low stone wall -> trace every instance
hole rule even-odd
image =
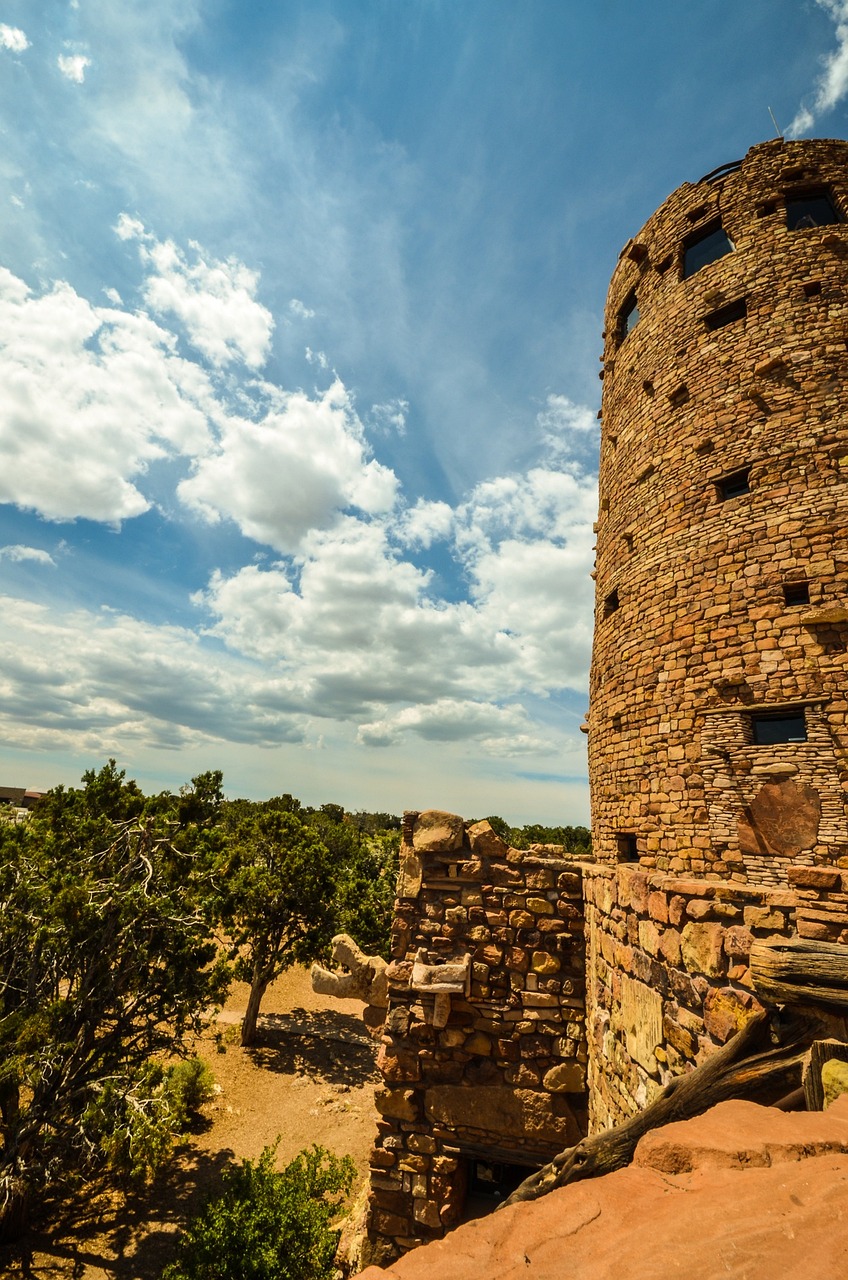
[[[587,1130],[584,933],[581,862],[563,857],[561,850],[538,846],[526,852],[509,848],[485,821],[467,825],[455,815],[432,812],[405,814],[398,898],[393,932],[387,1016],[378,1061],[384,1082],[375,1099],[381,1116],[371,1162],[371,1186],[368,1215],[369,1261],[381,1262],[440,1234],[459,1220],[465,1200],[467,1175],[475,1159],[525,1166],[528,1172],[582,1136]]]
[[[727,1041],[760,1006],[750,982],[749,957],[754,940],[782,940],[794,934],[848,944],[848,872],[804,866],[789,869],[789,888],[676,878],[623,864],[616,868],[591,866],[584,873],[587,938],[587,1029],[589,1040],[590,1131],[594,1132],[625,1119],[646,1105],[670,1079],[704,1060],[715,1047]]]

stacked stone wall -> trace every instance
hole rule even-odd
[[[380,1119],[372,1157],[368,1227],[370,1260],[386,1260],[456,1223],[463,1210],[469,1162],[477,1158],[525,1166],[528,1172],[583,1135],[587,1130],[584,935],[582,879],[584,864],[543,846],[524,851],[509,848],[485,822],[467,825],[455,815],[432,813],[405,815],[400,877],[389,970],[389,1005],[378,1060],[384,1083],[375,1096]]]
[[[669,1080],[699,1064],[762,1007],[751,984],[749,961],[753,941],[778,941],[794,935],[848,944],[848,872],[801,866],[790,870],[791,888],[779,888],[673,877],[624,865],[617,867],[588,867],[584,876],[587,935],[587,1030],[589,1041],[590,1129],[594,1132],[621,1121],[643,1108]]]
[[[606,317],[596,578],[597,598],[589,726],[594,848],[601,861],[636,858],[645,868],[784,886],[791,864],[848,867],[848,742],[846,738],[848,613],[848,144],[836,141],[775,142],[760,145],[724,174],[679,188],[626,247],[611,282]],[[807,741],[754,746],[752,714],[798,710],[806,721]],[[787,225],[787,200],[825,190],[832,199],[838,221],[791,230]],[[733,249],[686,275],[685,244],[721,224]]]

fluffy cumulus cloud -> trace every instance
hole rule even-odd
[[[371,514],[388,512],[396,500],[397,482],[393,473],[369,456],[360,424],[343,384],[336,378],[326,392],[316,398],[266,387],[269,409],[258,421],[231,418],[223,424],[216,447],[197,460],[193,475],[178,487],[181,499],[211,521],[225,516],[235,521],[243,533],[284,553],[295,553],[310,530],[332,527],[342,510],[350,506]]]
[[[12,27],[6,24],[0,24],[0,47],[4,48],[12,52],[23,52],[30,47],[30,43],[24,31],[18,28]]]
[[[46,550],[19,544],[12,544],[0,547],[0,560],[4,559],[10,562],[31,562],[55,567],[55,560]]]
[[[235,258],[219,261],[206,254],[195,241],[190,244],[190,258],[172,241],[158,241],[138,220],[122,213],[115,230],[122,240],[137,240],[141,259],[148,272],[144,287],[144,298],[151,310],[161,316],[172,316],[182,325],[191,344],[215,366],[220,368],[237,360],[252,369],[260,368],[268,356],[274,324],[270,311],[255,299],[259,276]]]
[[[208,414],[214,407],[209,384],[197,366],[178,357],[175,337],[148,317],[91,305],[64,282],[39,295],[7,270],[0,267],[0,381],[4,389],[0,404],[0,502],[10,502],[56,521],[80,517],[116,523],[145,511],[151,505],[136,482],[153,460],[178,454],[196,454],[206,442]]]
[[[818,7],[824,10],[835,24],[836,48],[823,59],[823,68],[817,82],[812,102],[801,107],[787,130],[787,136],[794,138],[800,137],[813,128],[819,118],[834,108],[848,94],[848,0],[816,0]]]
[[[73,83],[80,84],[84,83],[86,70],[91,66],[91,59],[85,55],[77,54],[70,54],[66,55],[58,55],[57,64],[62,75]]]

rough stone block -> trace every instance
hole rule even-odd
[[[723,949],[725,931],[722,925],[715,923],[699,923],[691,922],[686,925],[681,934],[681,955],[686,970],[691,974],[704,974],[708,976],[719,976],[725,972],[726,962]]]
[[[413,829],[413,847],[417,853],[455,852],[463,847],[464,826],[463,819],[457,815],[437,810],[430,810],[419,814]]]

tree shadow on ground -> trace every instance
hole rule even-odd
[[[32,1227],[19,1241],[0,1248],[0,1275],[28,1280],[78,1280],[92,1267],[96,1274],[116,1280],[158,1280],[165,1265],[174,1257],[178,1232],[220,1184],[221,1175],[234,1156],[230,1149],[210,1153],[188,1146],[180,1150],[172,1162],[147,1188],[122,1194],[105,1186],[88,1186],[54,1204],[49,1196],[38,1208]]]
[[[263,1069],[283,1074],[303,1074],[322,1080],[331,1086],[360,1087],[380,1079],[375,1064],[377,1045],[367,1034],[359,1017],[333,1010],[309,1011],[297,1008],[286,1014],[273,1014],[260,1016],[257,1029],[257,1043],[247,1051],[255,1064]]]

